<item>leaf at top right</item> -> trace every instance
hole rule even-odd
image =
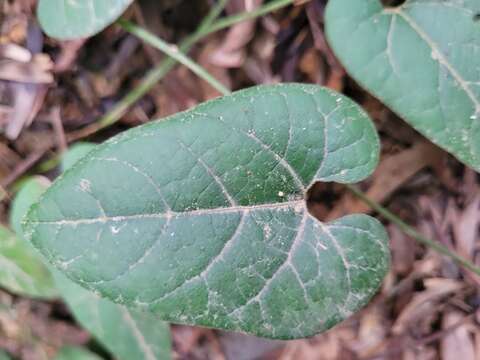
[[[480,172],[480,0],[408,0],[398,7],[387,8],[379,0],[329,0],[325,17],[327,38],[334,51],[353,78],[421,133],[474,169]]]

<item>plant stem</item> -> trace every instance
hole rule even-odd
[[[120,19],[117,23],[125,30],[136,36],[161,51],[181,64],[187,67],[198,76],[206,81],[213,87],[224,95],[230,93],[230,90],[228,89],[211,75],[203,68],[180,51],[176,46],[168,44],[163,40],[144,29],[128,21]]]
[[[166,54],[171,58],[187,67],[201,78],[203,79],[220,92],[226,95],[231,92],[196,63],[181,52],[187,52],[182,45],[178,48],[174,47],[146,30],[130,22],[121,19],[118,23],[127,31],[135,35]],[[215,19],[223,9],[227,1],[223,0],[224,4],[220,1],[216,9],[214,8],[207,18],[207,23],[201,24],[196,33],[191,37],[190,42],[193,43],[212,33],[229,27],[237,23],[256,18],[292,4],[295,0],[280,0],[272,1],[252,11],[249,11],[227,17],[209,25],[210,19]]]
[[[138,86],[121,99],[110,111],[94,123],[70,134],[66,139],[70,142],[89,136],[115,123],[124,115],[126,111],[142,97],[172,69],[177,62],[171,58],[167,58],[155,67],[143,77]],[[220,0],[205,18],[194,33],[181,42],[179,49],[182,53],[187,53],[193,45],[213,32],[221,30],[235,24],[246,20],[250,20],[286,6],[292,4],[294,0],[276,0],[268,3],[251,12],[245,12],[227,17],[215,23],[215,21],[226,5],[229,0]]]
[[[106,114],[94,123],[68,135],[67,140],[70,142],[89,136],[115,123],[124,115],[126,111],[142,97],[171,70],[175,66],[176,61],[169,57],[156,66],[144,76],[138,85],[126,95]],[[224,9],[229,0],[220,0],[211,10],[200,24],[198,28],[193,34],[189,36],[180,44],[179,49],[184,53],[189,51],[192,46],[206,35],[201,35],[208,29],[209,29]]]
[[[202,32],[211,27],[211,25],[215,22],[222,12],[226,6],[228,4],[229,0],[219,0],[212,8],[205,18],[201,22],[197,32]]]
[[[213,32],[215,32],[228,27],[237,23],[256,18],[277,10],[288,5],[293,4],[294,0],[275,0],[277,1],[272,1],[254,10],[241,13],[226,17],[220,20],[215,23],[207,30],[201,35],[207,35]]]
[[[426,237],[417,231],[411,226],[406,223],[396,215],[368,197],[356,186],[347,184],[346,187],[355,195],[385,218],[399,227],[403,232],[411,237],[418,242],[431,248],[435,251],[441,254],[449,257],[462,266],[480,276],[480,268],[478,267],[466,258],[452,251],[447,247],[431,239]]]

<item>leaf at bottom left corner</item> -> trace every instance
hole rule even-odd
[[[14,293],[31,297],[48,298],[56,298],[57,292],[51,278],[48,270],[43,263],[39,260],[39,256],[34,251],[27,243],[17,237],[6,227],[0,226],[0,286]]]
[[[162,321],[152,313],[129,309],[102,298],[74,283],[58,271],[53,271],[56,283],[62,294],[63,298],[79,323],[87,330],[118,359],[123,360],[135,359],[142,360],[166,360],[171,358],[171,349],[169,324]]]
[[[101,360],[102,358],[95,354],[85,349],[80,347],[70,346],[64,346],[59,352],[56,356],[54,360]]]

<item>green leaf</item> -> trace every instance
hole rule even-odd
[[[40,0],[37,11],[40,24],[47,35],[60,39],[71,39],[87,37],[91,36],[99,32],[112,23],[122,14],[134,0],[83,0],[79,1],[67,0]]]
[[[0,286],[14,293],[32,297],[45,298],[49,299],[58,296],[48,270],[39,259],[39,255],[35,251],[29,244],[17,238],[13,233],[3,226],[0,226]]]
[[[49,271],[43,262],[43,257],[27,242],[23,238],[21,222],[31,205],[38,201],[39,198],[50,184],[48,180],[40,176],[36,176],[28,179],[22,184],[12,203],[10,214],[10,224],[16,235],[5,228],[0,229],[0,255],[5,263],[0,269],[0,284],[13,292],[29,296],[50,299],[58,296],[54,283]]]
[[[1,350],[0,351],[0,360],[11,360],[11,358],[5,351]]]
[[[23,182],[12,203],[12,206],[10,212],[10,226],[20,239],[23,237],[23,232],[21,224],[23,218],[27,213],[30,207],[37,202],[40,197],[50,185],[50,181],[46,178],[41,176],[35,176],[28,179]]]
[[[116,304],[101,298],[71,281],[59,272],[55,270],[54,274],[57,286],[61,289],[62,295],[78,322],[93,335],[116,357],[123,360],[136,359],[154,360],[159,359],[170,359],[171,355],[170,334],[169,325],[150,313],[132,310]]]
[[[101,360],[101,357],[85,349],[80,347],[70,346],[64,346],[59,352],[56,356],[54,360]]]
[[[61,167],[63,172],[70,168],[77,162],[95,148],[95,144],[86,142],[77,142],[69,148],[67,152],[62,156]]]
[[[351,75],[362,85],[425,136],[454,155],[460,160],[479,172],[480,168],[480,25],[478,19],[480,4],[479,0],[407,0],[402,6],[394,8],[384,8],[379,0],[329,0],[326,12],[326,26],[327,36],[334,51]]]
[[[378,221],[366,215],[353,215],[325,224],[310,215],[305,200],[308,188],[317,181],[357,182],[368,176],[378,163],[379,141],[373,124],[360,107],[344,96],[314,85],[286,84],[251,88],[198,106],[189,111],[127,131],[99,146],[58,179],[30,212],[25,227],[32,241],[54,264],[77,282],[121,304],[149,308],[165,320],[246,332],[265,337],[288,339],[313,335],[334,325],[367,303],[379,286],[387,270],[389,258],[386,232]]]

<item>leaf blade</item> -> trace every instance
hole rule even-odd
[[[37,248],[58,254],[50,260],[82,285],[96,290],[118,303],[149,308],[166,320],[251,332],[264,337],[291,338],[312,335],[329,327],[362,305],[376,290],[388,266],[386,248],[368,247],[375,239],[363,236],[358,239],[368,250],[363,257],[374,273],[369,281],[362,278],[369,270],[365,268],[349,280],[350,285],[361,282],[364,291],[355,291],[356,301],[349,303],[347,283],[346,245],[337,246],[337,238],[328,238],[329,224],[322,224],[308,213],[305,200],[306,189],[317,181],[357,182],[369,175],[378,161],[378,137],[368,116],[356,105],[345,97],[316,86],[289,84],[248,89],[177,115],[166,121],[152,123],[126,132],[99,146],[56,182],[38,205],[30,212],[27,227]],[[299,271],[292,264],[308,257],[313,267],[324,268],[313,255],[319,252],[322,261],[330,262],[335,272],[323,270],[340,283],[337,302],[346,306],[342,311],[321,289],[333,290],[327,278],[311,279],[312,288],[305,291],[309,268]],[[283,302],[277,303],[270,284],[277,284],[275,288],[296,284],[295,290],[284,288],[300,309],[287,319],[287,312],[270,311],[289,306]],[[373,234],[383,244],[387,235],[377,220],[361,216],[361,222],[374,229]],[[60,242],[51,236],[57,229]],[[305,294],[317,294],[313,302]],[[264,301],[270,304],[267,311],[262,308]],[[317,322],[319,309],[324,321]],[[321,245],[320,233],[327,245]],[[107,262],[99,262],[99,258],[108,258]]]
[[[0,225],[0,263],[2,264],[0,274],[0,285],[15,293],[37,298],[52,299],[57,297],[58,293],[48,270],[42,262],[38,253],[30,244],[23,240],[22,236],[21,221],[28,209],[38,198],[40,194],[44,192],[45,188],[45,179],[38,177],[34,177],[25,181],[22,185],[12,203],[10,215],[10,224],[15,233]]]
[[[65,154],[63,154],[61,161],[61,169],[63,173],[70,168],[81,159],[85,156],[91,151],[95,148],[95,144],[86,142],[77,142],[71,146]]]
[[[52,299],[56,297],[57,293],[50,278],[48,271],[40,261],[31,246],[19,239],[5,227],[0,226],[0,262],[1,266],[0,277],[0,285],[12,292],[23,295],[38,298]]]
[[[461,4],[453,1],[435,2],[424,0],[409,1],[397,8],[385,9],[378,0],[357,1],[352,7],[349,1],[335,0],[329,3],[326,13],[326,33],[333,50],[354,78],[418,131],[475,170],[480,171],[480,147],[477,141],[480,137],[480,74],[476,70],[480,64],[477,54],[480,41],[480,29],[473,16],[480,11],[480,6],[474,1],[466,1]],[[452,31],[445,24],[450,24],[456,31]]]
[[[88,0],[78,1],[56,0],[40,0],[37,10],[39,21],[43,29],[49,36],[64,40],[88,37],[93,35],[99,32],[112,23],[122,14],[134,0]]]

